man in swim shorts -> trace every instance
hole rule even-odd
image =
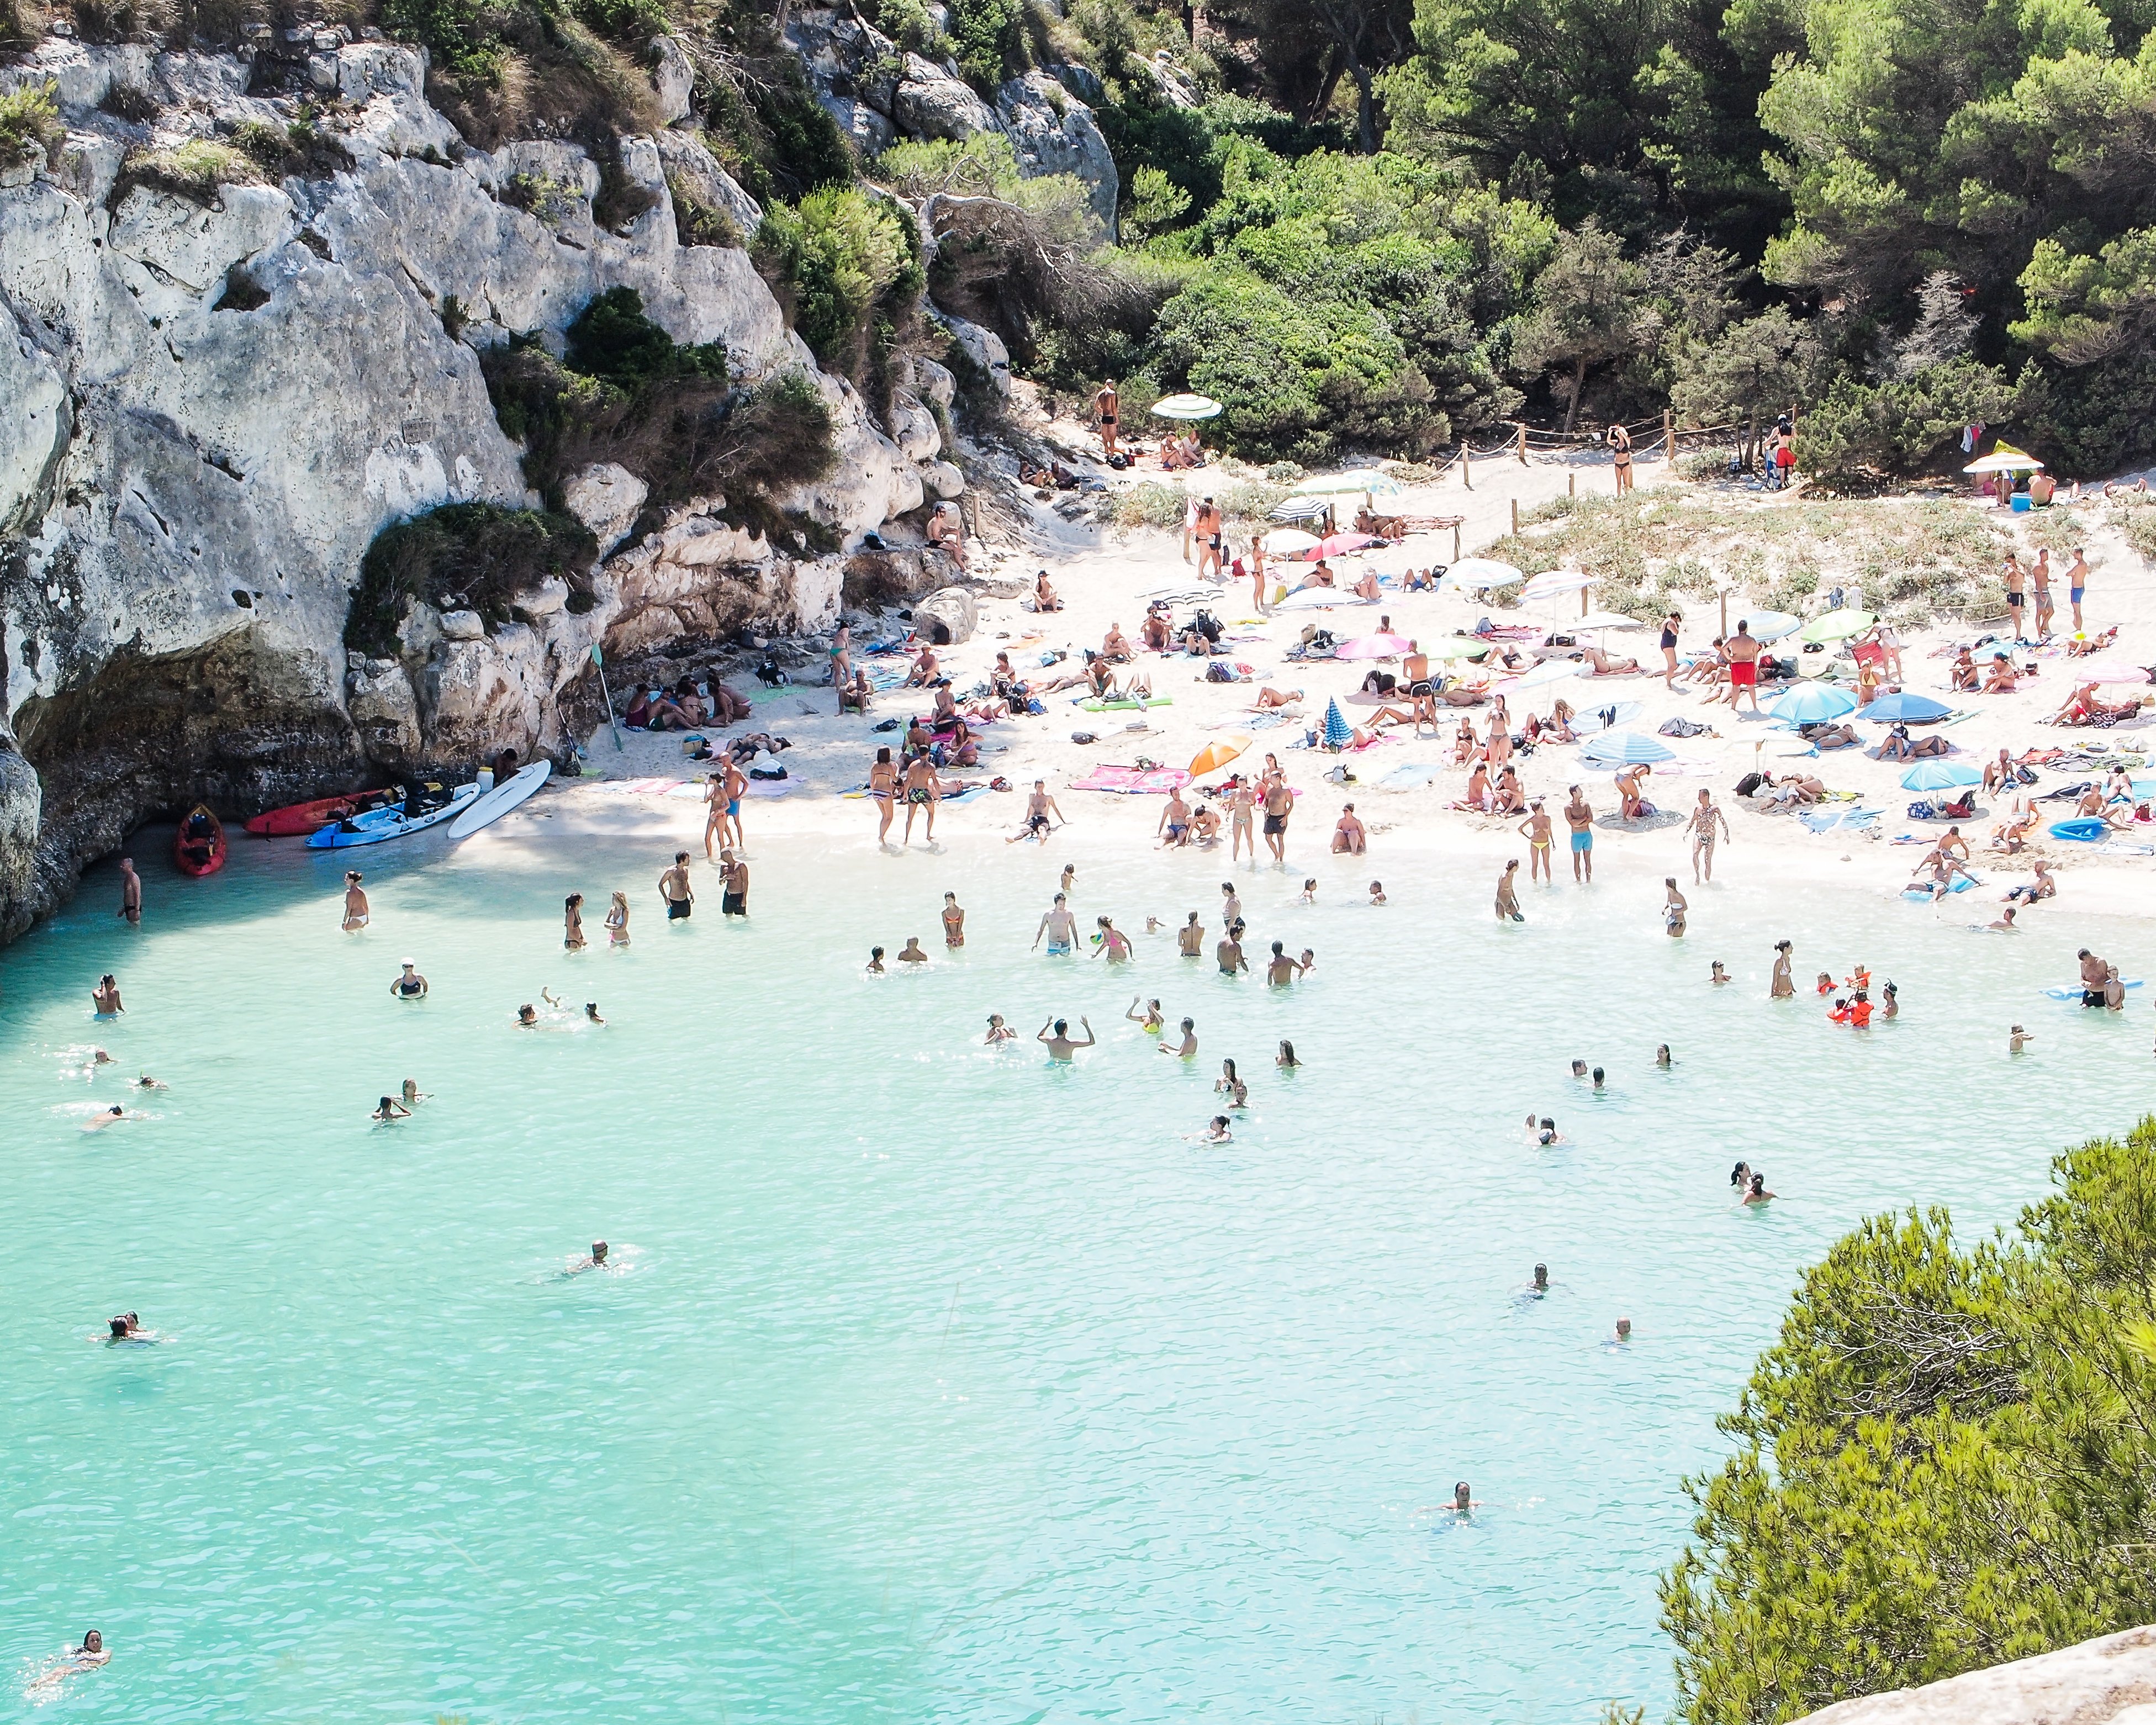
[[[1543,807],[1543,799],[1538,797],[1531,799],[1529,816],[1517,830],[1530,843],[1531,883],[1538,878],[1553,883],[1551,860],[1553,824]]]
[[[1584,798],[1580,785],[1569,786],[1570,799],[1563,811],[1569,827],[1573,867],[1576,882],[1592,883],[1593,809]]]
[[[722,916],[747,917],[749,872],[747,863],[730,849],[721,851],[721,861],[723,870]]]
[[[131,856],[123,856],[121,860],[122,896],[118,914],[133,926],[139,926],[141,919],[141,883]]]
[[[1019,833],[1006,842],[1019,842],[1029,838],[1044,841],[1052,830],[1054,824],[1068,824],[1054,799],[1046,791],[1045,779],[1036,779],[1029,797]]]
[[[1712,803],[1711,792],[1703,787],[1698,793],[1697,805],[1688,823],[1696,884],[1712,880],[1712,850],[1718,837],[1727,840],[1730,833],[1723,813]]]
[[[1753,711],[1758,711],[1757,696],[1758,661],[1762,648],[1761,643],[1748,634],[1748,620],[1740,619],[1736,633],[1725,642],[1723,650],[1728,660],[1731,691],[1728,704],[1735,710],[1740,694],[1749,693]]]
[[[1283,779],[1274,779],[1267,788],[1264,799],[1263,833],[1276,861],[1285,863],[1285,841],[1289,817],[1293,807],[1293,795]]]
[[[673,866],[663,872],[657,883],[666,906],[668,920],[685,920],[691,916],[694,896],[688,870],[689,852],[677,851]]]
[[[1221,974],[1233,977],[1239,973],[1247,973],[1248,967],[1237,937],[1238,924],[1229,924],[1224,931],[1224,937],[1216,947],[1216,960]]]
[[[1050,956],[1067,955],[1072,952],[1075,943],[1075,918],[1067,907],[1066,894],[1058,891],[1050,911],[1045,913],[1037,929],[1033,947],[1039,948],[1044,932],[1048,936],[1047,952]]]

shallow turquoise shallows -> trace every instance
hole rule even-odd
[[[339,856],[249,841],[208,882],[149,868],[150,922],[129,932],[105,869],[63,916],[0,956],[0,1100],[8,1264],[0,1314],[0,1648],[14,1675],[0,1715],[70,1721],[592,1722],[1590,1721],[1609,1697],[1661,1709],[1672,1692],[1655,1587],[1689,1522],[1680,1481],[1722,1452],[1716,1430],[1805,1266],[1866,1214],[1944,1202],[1966,1228],[2010,1219],[2069,1138],[2128,1126],[2150,1100],[2150,989],[2120,1019],[2042,1000],[2085,942],[2156,973],[2150,934],[2046,906],[2023,936],[1970,933],[1995,893],[1931,909],[1748,883],[1741,847],[1679,943],[1661,932],[1659,882],[1526,893],[1527,927],[1494,926],[1486,879],[1386,857],[1387,908],[1359,902],[1372,865],[1324,865],[1318,905],[1296,903],[1302,875],[1239,871],[1256,943],[1316,947],[1318,969],[1292,992],[1223,980],[1140,933],[1135,974],[1025,952],[1061,862],[1078,863],[1080,913],[1217,918],[1219,859],[1097,860],[1082,839],[886,859],[863,844],[762,843],[747,926],[721,924],[715,878],[686,927],[654,914],[663,840],[549,839],[536,819],[454,851],[431,837],[365,856],[377,926],[338,932]],[[1810,978],[1862,962],[1902,985],[1903,1018],[1861,1036],[1825,1023]],[[560,898],[581,887],[594,935],[613,886],[635,907],[631,949],[562,954]],[[1198,1020],[1199,1060],[1165,1058],[1122,1015],[1134,987]],[[95,1625],[115,1657],[40,1706],[25,1691],[44,1660]],[[1251,1101],[1229,1146],[1199,1146],[1221,1055],[1242,1061]],[[1102,1045],[1058,1070],[1029,1040],[1050,1011],[1090,1014]],[[511,1027],[543,985],[605,1014],[603,1031]],[[937,958],[922,973],[863,978],[866,950],[917,934]],[[170,1083],[112,1131],[80,1128],[143,1071]],[[1728,1168],[1746,1156],[1783,1197],[1765,1214],[1732,1209]],[[411,1122],[377,1127],[367,1111],[408,1075],[434,1096]],[[1772,942],[1794,939],[1800,999],[1764,1000]],[[947,959],[936,916],[946,887],[969,909],[970,945]],[[162,1343],[106,1347],[104,1319],[131,1307]],[[116,970],[129,1012],[93,1024],[88,989]],[[564,1263],[604,1236],[621,1271],[566,1278]],[[388,992],[406,955],[434,984],[416,1007]],[[992,1009],[1029,1039],[999,1054],[978,1045]],[[1554,1116],[1568,1142],[1524,1143],[1527,1111]],[[1610,1071],[1600,1097],[1568,1076],[1575,1055]],[[1443,1508],[1464,1479],[1481,1507],[1464,1521]],[[1286,1035],[1307,1064],[1289,1080],[1271,1062]],[[2005,1051],[2015,1019],[2041,1033],[2018,1061]]]

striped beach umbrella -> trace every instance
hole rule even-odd
[[[1329,699],[1323,726],[1323,737],[1327,747],[1337,749],[1345,747],[1353,742],[1353,729],[1341,711],[1337,699]]]

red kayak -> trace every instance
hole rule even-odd
[[[245,823],[245,831],[255,836],[307,836],[321,828],[387,803],[393,794],[385,788],[323,798],[274,809],[252,818]]]
[[[224,865],[227,855],[227,839],[223,824],[205,804],[197,804],[182,822],[174,839],[173,858],[176,867],[185,875],[199,877],[214,873]]]

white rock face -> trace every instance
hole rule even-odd
[[[942,448],[942,433],[934,416],[920,402],[909,400],[901,395],[894,395],[891,416],[892,436],[901,451],[915,462],[927,461],[937,454]]]
[[[925,464],[921,470],[925,487],[939,499],[952,499],[961,495],[965,489],[964,475],[956,465],[947,461],[937,460]]]
[[[563,506],[595,535],[602,557],[612,551],[626,536],[649,495],[649,487],[643,480],[616,463],[588,465],[570,478],[563,486]]]
[[[1036,70],[1004,84],[998,91],[996,105],[997,126],[1011,141],[1022,172],[1032,177],[1061,173],[1075,176],[1087,186],[1091,212],[1109,237],[1115,234],[1120,180],[1110,150],[1089,109],[1045,73]]]
[[[654,59],[653,83],[663,121],[670,126],[690,115],[695,74],[693,65],[680,44],[670,36],[660,36],[651,44]]]
[[[1809,1716],[1799,1725],[2150,1725],[2156,1721],[2156,1629],[2144,1625],[2064,1649],[1918,1687],[1845,1701]]]
[[[0,717],[0,940],[64,896],[83,859],[116,842],[147,810],[206,794],[229,814],[355,782],[370,756],[398,768],[555,746],[555,702],[601,640],[617,649],[758,621],[774,629],[824,626],[836,608],[837,575],[817,562],[793,563],[698,506],[592,575],[589,594],[552,581],[511,601],[517,622],[415,610],[399,629],[396,657],[347,662],[344,631],[364,553],[385,525],[449,503],[536,506],[488,398],[475,347],[528,333],[552,344],[595,294],[626,284],[676,341],[721,342],[742,382],[798,367],[813,373],[839,426],[840,459],[829,479],[786,500],[851,540],[922,501],[916,463],[873,426],[851,387],[819,374],[743,249],[681,244],[666,174],[752,234],[762,213],[691,136],[624,140],[624,173],[660,195],[622,234],[594,225],[598,170],[578,147],[550,139],[470,151],[424,98],[425,59],[418,50],[313,31],[280,46],[354,165],[328,177],[221,187],[205,206],[145,185],[105,209],[125,153],[146,134],[95,105],[121,83],[163,105],[146,131],[166,143],[296,117],[292,99],[259,96],[247,59],[49,41],[0,74],[0,92],[54,81],[70,136],[58,162],[0,192],[0,570],[7,696]],[[641,481],[619,471],[578,475],[575,506],[612,551],[645,503]],[[686,100],[663,45],[654,60],[662,103]],[[110,722],[87,735],[64,717],[85,706]],[[140,716],[184,710],[189,716],[167,736]]]
[[[992,386],[998,395],[1009,398],[1012,383],[1009,351],[1001,338],[990,331],[960,318],[947,315],[941,319],[972,362],[988,376]]]

